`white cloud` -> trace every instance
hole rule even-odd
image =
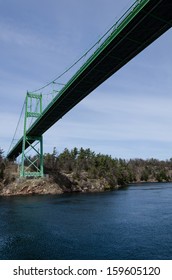
[[[128,158],[133,157],[149,157],[170,158],[169,147],[172,142],[172,136],[171,123],[172,113],[171,109],[172,97],[162,95],[152,96],[149,94],[142,94],[132,93],[124,96],[122,92],[116,94],[111,92],[104,91],[102,90],[85,99],[73,109],[61,120],[47,131],[44,138],[45,148],[50,152],[54,146],[60,149],[77,146],[91,147],[94,151],[108,153],[120,157]]]
[[[0,133],[0,137],[2,138],[11,137],[13,131],[14,131],[18,121],[19,116],[17,114],[5,113],[1,113],[0,111],[0,127],[1,125]]]
[[[14,135],[15,129],[17,125],[19,117],[18,114],[8,113],[4,113],[0,112],[0,148],[2,148],[7,154],[7,152],[9,148]],[[20,136],[19,135],[17,132],[15,141],[17,141],[18,138],[16,138]],[[19,130],[23,129],[22,128],[20,125]]]
[[[129,63],[104,84],[72,110],[60,121],[56,124],[44,135],[44,151],[52,150],[53,146],[61,147],[86,146],[101,152],[115,153],[124,157],[139,155],[151,154],[151,152],[158,155],[165,153],[172,153],[166,147],[172,142],[171,121],[172,116],[171,109],[172,100],[171,93],[171,31],[164,36]],[[0,84],[1,99],[0,110],[0,119],[1,127],[0,136],[2,148],[6,149],[9,145],[13,135],[24,99],[26,91],[39,87],[56,76],[55,74],[61,72],[74,61],[73,57],[79,57],[78,52],[82,54],[82,48],[87,48],[90,42],[94,42],[101,32],[102,27],[106,29],[107,24],[114,23],[115,14],[128,4],[126,0],[113,2],[114,0],[102,1],[98,12],[96,8],[99,1],[85,2],[66,3],[62,1],[57,1],[51,0],[48,5],[39,1],[34,2],[37,8],[30,2],[23,4],[21,10],[15,10],[16,15],[8,22],[2,17],[0,21],[0,42],[4,49],[0,54],[1,63],[0,74],[1,79]],[[34,13],[34,19],[39,17],[39,28],[32,23],[32,14],[25,13],[28,21],[24,25],[17,13],[22,13],[28,5]],[[78,8],[73,11],[72,17],[68,17],[74,4]],[[40,25],[46,21],[46,30]],[[38,9],[40,4],[42,10]]]
[[[18,44],[16,45],[23,46],[33,46],[39,43],[40,45],[40,42],[38,38],[32,34],[28,34],[26,30],[17,29],[17,28],[9,24],[7,24],[0,22],[0,41],[7,43]]]

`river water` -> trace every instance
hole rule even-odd
[[[46,259],[59,259],[63,260],[68,259],[117,259],[121,260],[138,259],[172,259],[172,183],[150,183],[132,185],[116,191],[102,193],[84,194],[73,194],[37,196],[12,197],[0,198],[0,259],[8,260],[25,259],[43,260]]]

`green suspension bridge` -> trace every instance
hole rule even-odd
[[[51,82],[40,88],[31,92],[27,92],[26,97],[18,125],[15,132],[16,135],[22,115],[24,112],[23,125],[24,129],[20,138],[15,143],[15,136],[13,138],[7,157],[10,160],[15,160],[19,155],[21,159],[20,177],[37,176],[43,176],[43,133],[49,129],[52,125],[60,119],[71,109],[85,97],[138,54],[164,33],[172,27],[172,0],[136,0],[133,4],[115,24],[77,61],[63,73]],[[76,67],[77,64],[80,68],[69,78],[68,72]],[[53,100],[49,100],[47,105],[43,107],[43,99],[49,95]],[[67,73],[67,82],[64,84],[57,81]],[[34,151],[36,156],[32,158],[27,155],[30,150]],[[88,58],[83,64],[83,59],[89,54]],[[50,92],[44,94],[45,90],[51,88]],[[26,159],[29,165],[25,166]],[[58,91],[56,88],[58,85]]]

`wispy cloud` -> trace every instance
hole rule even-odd
[[[18,114],[8,113],[4,113],[0,112],[0,147],[4,149],[7,154],[7,152],[10,146],[15,130],[19,118]],[[16,135],[17,138],[20,135]],[[20,128],[21,130],[21,127]]]
[[[172,141],[171,122],[172,115],[171,110],[172,99],[171,94],[171,30],[129,63],[104,84],[96,90],[73,109],[61,120],[46,132],[44,138],[44,152],[51,151],[54,145],[61,150],[65,147],[82,146],[89,147],[94,150],[123,157],[151,156],[160,157],[170,157],[171,151],[170,145]],[[107,27],[113,24],[121,10],[125,11],[128,6],[128,0],[115,1],[111,0],[102,1],[96,0],[91,2],[78,0],[73,2],[66,0],[32,1],[22,1],[20,8],[16,7],[15,2],[11,1],[10,10],[4,0],[6,15],[0,18],[0,43],[1,47],[0,58],[0,93],[1,97],[0,110],[0,147],[7,149],[13,136],[24,100],[26,91],[35,89],[54,78],[65,69],[89,47]],[[135,1],[130,0],[130,4]]]
[[[33,30],[32,31],[32,32],[28,29],[21,26],[19,27],[11,24],[13,23],[8,23],[0,21],[0,41],[4,43],[9,44],[15,45],[21,47],[25,47],[30,48],[28,47],[35,48],[48,48],[51,50],[55,48],[55,42],[49,38],[42,36],[38,33]]]
[[[33,46],[33,45],[38,43],[39,41],[37,37],[29,34],[27,34],[26,30],[17,29],[16,27],[11,25],[12,24],[8,24],[0,22],[0,41],[6,43],[10,43],[15,44],[21,46]]]

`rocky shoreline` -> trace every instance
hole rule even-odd
[[[1,156],[0,159],[0,196],[29,195],[55,194],[83,192],[101,192],[118,189],[131,183],[154,182],[172,182],[172,159],[164,161],[160,161],[155,159],[146,160],[138,159],[130,160],[114,159],[107,155],[96,154],[88,149],[79,149],[75,148],[70,151],[66,149],[58,156],[55,150],[52,154],[44,154],[44,171],[47,175],[42,178],[29,178],[27,179],[19,177],[19,167],[16,163],[8,161]]]
[[[119,188],[119,186],[113,185],[115,186],[110,186],[105,178],[97,179],[91,179],[86,176],[88,175],[84,173],[78,178],[73,178],[72,174],[66,174],[59,173],[55,177],[33,178],[28,179],[22,178],[16,178],[11,182],[9,184],[5,184],[5,182],[0,182],[0,196],[5,196],[28,195],[36,195],[34,194],[40,195],[51,194],[55,195],[56,194],[80,192],[80,193],[89,192],[102,192]]]
[[[104,178],[98,179],[93,179],[87,178],[86,174],[82,174],[81,178],[73,179],[72,174],[65,174],[59,173],[55,179],[51,177],[52,178],[43,177],[45,178],[27,178],[29,179],[21,178],[17,178],[12,182],[8,184],[3,184],[3,182],[0,182],[0,197],[12,196],[31,195],[45,195],[49,194],[54,195],[66,193],[84,193],[91,192],[93,193],[98,192],[102,192],[116,190],[127,185],[109,185],[108,181]],[[133,184],[144,183],[156,183],[159,181],[153,180],[147,181],[141,181],[133,182]],[[162,182],[167,182],[166,180]]]

